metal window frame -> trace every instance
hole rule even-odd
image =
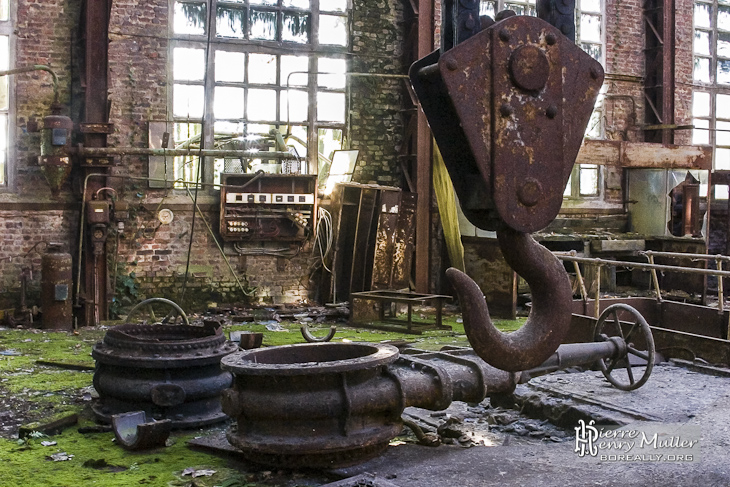
[[[0,110],[0,113],[7,115],[5,160],[4,171],[5,182],[0,184],[0,193],[8,192],[12,192],[16,190],[16,174],[17,170],[15,153],[10,149],[16,147],[16,123],[15,119],[16,107],[16,87],[14,76],[8,76],[8,110]],[[13,69],[16,67],[15,58],[17,36],[14,31],[14,27],[17,23],[16,10],[16,2],[13,0],[8,0],[8,19],[0,22],[0,35],[8,36],[8,69]]]

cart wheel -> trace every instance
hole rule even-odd
[[[605,341],[612,337],[622,338],[626,345],[626,352],[619,356],[606,359],[598,359],[598,365],[603,374],[612,385],[619,389],[627,391],[637,389],[646,383],[653,369],[655,356],[655,347],[653,337],[649,325],[641,314],[634,308],[625,304],[614,304],[605,309],[599,318],[594,331],[594,341]],[[631,364],[629,355],[633,355],[647,361],[643,374],[637,379],[634,375],[633,367],[640,367]],[[638,331],[646,344],[646,351],[636,349],[631,339]]]
[[[336,326],[331,326],[329,331],[327,335],[323,337],[319,338],[311,334],[307,325],[303,325],[299,328],[303,337],[308,343],[325,342],[329,342],[334,336],[336,332]]]
[[[177,322],[178,318],[182,319],[183,324],[189,325],[189,321],[184,311],[173,301],[163,298],[150,298],[139,303],[132,308],[128,314],[126,320],[127,323],[131,323],[131,317],[140,310],[147,309],[150,322],[156,324],[165,324]],[[152,305],[160,302],[163,306],[163,308],[171,308],[162,320],[158,321],[154,308]]]

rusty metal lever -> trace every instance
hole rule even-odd
[[[547,249],[538,243],[528,234],[505,227],[497,231],[499,244],[506,261],[530,286],[533,302],[531,312],[525,325],[515,332],[507,334],[498,330],[492,323],[484,296],[477,284],[467,275],[453,268],[447,270],[447,276],[456,290],[461,305],[465,330],[471,344],[481,358],[494,367],[508,371],[520,371],[540,366],[557,349],[568,330],[571,318],[572,292],[568,276],[561,262]]]

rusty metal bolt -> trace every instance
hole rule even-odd
[[[521,46],[514,50],[509,59],[509,70],[516,85],[521,88],[528,91],[539,91],[546,85],[550,72],[550,64],[544,52],[536,46],[530,44]]]
[[[546,41],[548,45],[554,45],[557,41],[557,37],[552,33],[548,33],[545,38]]]
[[[473,17],[469,16],[470,17],[466,19],[465,24],[466,28],[470,30],[473,30],[476,25],[475,19]]]
[[[455,71],[458,67],[458,63],[457,62],[453,57],[450,57],[445,60],[445,65],[447,69],[451,71]]]
[[[558,110],[557,106],[553,105],[551,105],[547,108],[546,112],[546,116],[551,119],[555,118],[558,114]]]
[[[524,205],[528,207],[535,206],[539,201],[542,194],[542,186],[538,180],[534,178],[528,177],[523,184],[518,190],[518,200]]]
[[[499,37],[503,42],[507,42],[509,41],[511,37],[509,32],[505,29],[501,29],[499,33]]]
[[[590,75],[593,80],[598,79],[599,75],[599,73],[598,69],[594,66],[590,68]]]
[[[513,110],[511,106],[507,104],[502,104],[499,110],[502,117],[508,117],[513,114]]]

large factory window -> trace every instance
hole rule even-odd
[[[218,159],[207,161],[201,167],[197,157],[177,158],[174,163],[175,179],[196,180],[199,173],[204,180],[218,180],[221,172],[247,172],[255,170],[312,173],[334,150],[341,149],[346,113],[346,58],[348,43],[348,0],[214,0],[200,1],[176,0],[173,11],[172,82],[171,112],[174,123],[174,143],[179,146],[215,148],[257,150],[263,157],[248,160]],[[284,163],[265,156],[265,151],[281,149],[282,135],[287,149],[298,156],[298,160]]]
[[[0,188],[9,186],[11,175],[8,156],[9,138],[10,131],[9,128],[9,115],[11,107],[10,86],[11,81],[9,76],[2,76],[0,79]],[[6,70],[10,68],[10,49],[12,29],[12,23],[10,19],[9,0],[0,0],[0,70]]]
[[[713,146],[714,150],[713,164],[715,170],[730,170],[730,1],[701,1],[697,0],[694,5],[694,84],[692,111],[694,128],[693,133],[693,144]],[[728,186],[715,186],[715,198],[728,199]]]

